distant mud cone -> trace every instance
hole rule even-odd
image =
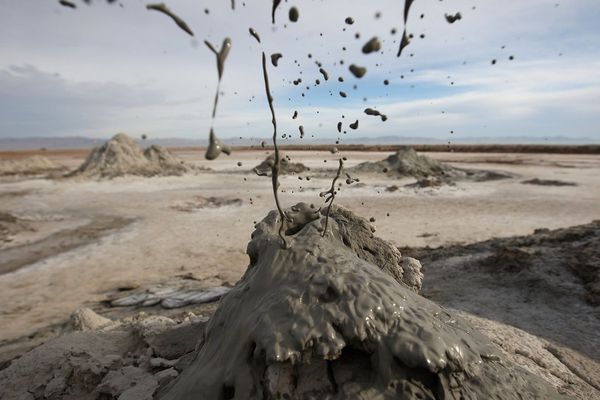
[[[161,176],[180,175],[199,169],[179,159],[163,147],[154,145],[143,151],[135,140],[123,133],[119,133],[99,147],[93,149],[82,165],[69,176],[104,178],[111,178],[128,175],[151,176]]]
[[[368,173],[383,173],[389,176],[400,178],[409,177],[415,178],[420,182],[415,187],[426,187],[439,186],[443,184],[451,184],[455,181],[460,180],[487,181],[514,177],[511,174],[497,171],[476,170],[457,168],[440,162],[424,155],[419,155],[411,146],[405,146],[385,159],[380,161],[372,162],[363,162],[349,170],[355,174]]]
[[[301,163],[291,162],[290,158],[284,155],[285,156],[281,156],[280,168],[279,172],[281,175],[288,174],[293,174],[302,173],[310,170],[310,168]],[[265,176],[271,176],[272,168],[274,161],[274,154],[270,154],[267,158],[253,169],[258,175]]]

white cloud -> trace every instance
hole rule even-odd
[[[447,137],[449,130],[472,135],[595,135],[599,124],[600,56],[588,50],[600,39],[600,30],[592,17],[600,8],[596,0],[572,0],[555,6],[556,0],[534,0],[502,2],[477,2],[462,0],[439,2],[416,1],[409,22],[409,30],[417,35],[400,60],[395,57],[401,30],[402,1],[331,0],[299,3],[300,21],[296,24],[287,23],[288,3],[282,3],[275,28],[270,24],[270,1],[240,3],[234,13],[226,0],[205,1],[171,0],[168,6],[186,20],[197,35],[193,40],[177,28],[168,17],[144,9],[144,2],[127,2],[124,9],[98,1],[89,7],[82,4],[76,10],[64,9],[54,2],[23,0],[6,7],[0,17],[1,54],[0,69],[0,136],[29,135],[74,135],[108,136],[116,131],[149,132],[156,136],[203,137],[211,126],[210,115],[216,82],[215,59],[202,42],[205,38],[218,45],[225,36],[231,36],[234,44],[222,84],[222,97],[215,126],[220,136],[269,136],[271,131],[260,66],[260,51],[284,53],[279,68],[269,68],[282,132],[297,132],[298,121],[289,119],[294,109],[299,109],[303,124],[320,137],[336,137],[335,125],[344,114],[347,122],[360,118],[360,131],[347,133],[356,136],[395,134]],[[361,55],[360,46],[374,34],[382,38],[384,54]],[[387,124],[363,114],[363,96],[391,117]],[[368,67],[367,77],[359,81],[351,77],[346,68],[352,61]],[[321,77],[314,60],[321,61],[333,79],[317,88],[311,85]],[[446,23],[443,14],[461,11],[463,19],[452,25]],[[247,34],[251,25],[261,33],[261,46]],[[350,14],[357,21],[351,28],[342,22]],[[297,87],[288,83],[301,76],[304,83]],[[349,92],[346,100],[337,95],[339,89]],[[335,81],[339,75],[346,77],[343,85]],[[390,79],[391,86],[382,86],[383,79]],[[394,36],[389,33],[394,26],[399,32]],[[496,66],[489,64],[492,58],[499,59]],[[373,18],[377,11],[383,12],[380,19]],[[302,89],[309,82],[310,90]]]

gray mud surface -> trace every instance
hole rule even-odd
[[[467,245],[448,246],[437,248],[400,248],[403,254],[419,258],[423,265],[425,275],[423,295],[445,306],[464,311],[488,319],[508,324],[578,352],[596,362],[600,362],[600,280],[600,220],[589,224],[556,230],[538,229],[533,235],[489,240]]]
[[[563,398],[550,384],[502,358],[500,350],[462,319],[417,294],[418,288],[412,283],[418,280],[419,268],[404,269],[402,256],[384,241],[376,243],[364,232],[370,230],[368,222],[341,208],[334,207],[331,217],[331,230],[322,238],[323,220],[314,218],[309,206],[299,204],[292,208],[293,214],[285,229],[291,247],[283,250],[279,235],[278,213],[272,211],[257,227],[248,246],[250,265],[241,280],[222,300],[204,333],[203,344],[195,359],[171,387],[163,390],[163,399],[186,399],[190,398],[223,399],[381,398],[426,399],[453,397],[457,398],[540,399]]]

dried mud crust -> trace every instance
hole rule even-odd
[[[10,247],[2,250],[0,254],[0,275],[15,271],[23,267],[93,242],[109,234],[124,228],[135,221],[134,219],[114,216],[96,216],[87,224],[73,228],[59,231],[39,240]],[[17,228],[20,230],[29,229],[25,221],[17,220],[13,222],[0,222],[0,240],[4,232],[18,233]]]
[[[331,214],[330,231],[322,238],[323,218],[314,219],[311,210],[304,205],[296,205],[293,220],[302,221],[302,226],[286,230],[294,233],[287,237],[291,247],[283,250],[279,236],[278,213],[272,212],[257,225],[247,251],[251,262],[242,279],[222,300],[204,333],[203,343],[194,360],[173,385],[161,391],[161,399],[199,399],[312,398],[353,399],[397,398],[401,399],[452,398],[543,399],[562,398],[551,385],[504,359],[499,349],[462,319],[417,294],[404,279],[409,275],[402,268],[402,256],[383,241],[375,243],[368,223],[347,210],[336,208]],[[389,272],[392,264],[401,271],[394,275]],[[311,213],[310,217],[296,214],[302,210]]]

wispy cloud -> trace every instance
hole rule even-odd
[[[204,137],[211,124],[210,115],[216,82],[215,58],[201,43],[205,38],[218,45],[225,36],[230,36],[234,43],[221,88],[223,92],[215,126],[221,137],[269,137],[271,130],[260,66],[260,51],[284,53],[279,68],[269,67],[281,131],[296,136],[299,122],[305,125],[311,136],[337,138],[336,122],[347,124],[360,118],[360,129],[340,136],[397,135],[449,138],[450,130],[461,136],[555,136],[597,136],[600,123],[600,55],[591,50],[600,40],[600,29],[597,24],[600,6],[596,0],[547,1],[476,2],[463,0],[448,2],[415,2],[408,28],[416,36],[401,59],[395,57],[400,36],[401,26],[402,2],[388,0],[375,3],[356,0],[332,0],[299,4],[301,20],[296,24],[287,22],[287,3],[280,7],[277,26],[270,25],[270,2],[248,2],[233,12],[226,1],[216,0],[203,2],[171,0],[168,5],[186,20],[197,35],[192,40],[166,17],[145,10],[142,3],[124,3],[124,8],[99,2],[70,11],[51,1],[22,0],[4,8],[0,21],[0,137],[79,135],[106,137],[119,130],[165,137]],[[383,54],[363,55],[360,50],[365,41],[376,34],[382,41]],[[368,67],[367,77],[357,81],[346,69],[353,62]],[[363,108],[374,105],[390,116],[387,122],[363,114]],[[462,12],[464,18],[453,25],[445,22],[444,13]],[[251,25],[260,32],[264,42],[258,45],[247,32]],[[332,77],[326,83],[319,72],[315,61],[319,61]],[[351,14],[357,22],[350,27],[342,21]],[[293,110],[300,111],[300,120],[290,120]],[[296,87],[290,81],[300,78],[304,81]],[[339,96],[341,89],[349,95],[346,99]]]

